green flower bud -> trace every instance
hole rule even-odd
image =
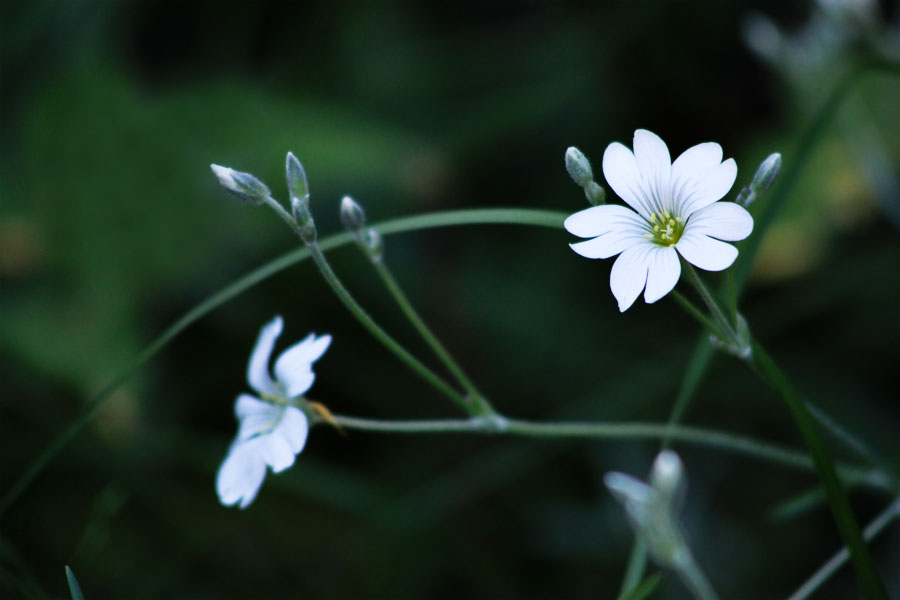
[[[589,161],[581,151],[575,147],[569,147],[566,152],[565,157],[566,168],[573,181],[581,187],[585,187],[594,180],[591,165]]]
[[[341,201],[340,214],[341,221],[348,230],[352,232],[357,232],[366,226],[366,217],[363,208],[349,196],[345,196]]]
[[[766,158],[760,165],[751,182],[750,187],[757,195],[770,189],[781,170],[782,162],[782,158],[780,153],[773,153]]]
[[[309,190],[307,177],[303,168],[299,160],[289,151],[286,158],[286,175],[288,190],[293,205],[293,198],[309,199]]]
[[[210,164],[211,169],[217,178],[221,186],[230,194],[244,201],[257,205],[264,203],[265,199],[270,196],[271,192],[266,185],[251,174],[237,171],[233,169],[214,164]]]

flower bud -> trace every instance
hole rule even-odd
[[[292,152],[288,152],[286,159],[286,176],[289,193],[293,206],[293,198],[307,199],[308,202],[309,194],[309,190],[307,177],[303,168],[299,160],[294,156]]]
[[[752,191],[758,195],[770,189],[781,170],[782,158],[780,153],[773,153],[766,158],[760,165],[753,178],[750,185]]]
[[[363,208],[349,196],[345,196],[341,201],[340,214],[341,221],[348,230],[355,233],[365,227],[366,223],[366,217]]]
[[[675,505],[680,504],[681,496],[685,486],[683,465],[677,454],[670,450],[664,450],[658,454],[653,464],[650,475],[650,484],[660,495],[665,501]]]
[[[565,155],[565,162],[568,173],[575,183],[582,187],[585,187],[594,180],[591,166],[589,161],[581,151],[574,146],[568,148]]]
[[[266,185],[251,174],[242,172],[215,164],[210,164],[211,169],[217,178],[221,186],[230,194],[244,201],[257,205],[262,204],[271,193],[269,189]]]
[[[746,208],[750,207],[759,195],[770,189],[781,170],[782,159],[780,153],[773,153],[766,158],[759,166],[749,186],[745,186],[738,195],[735,202]]]

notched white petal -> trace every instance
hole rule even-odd
[[[731,266],[738,255],[738,250],[732,245],[707,236],[686,231],[682,237],[675,246],[679,253],[689,262],[699,268],[709,271],[721,271]]]
[[[620,312],[627,310],[638,297],[646,284],[648,267],[648,254],[652,250],[650,242],[632,247],[622,252],[613,265],[610,276],[610,288],[616,298]]]
[[[629,231],[612,231],[587,241],[569,244],[573,251],[586,258],[597,259],[609,258],[629,248],[647,242],[641,232]]]
[[[710,171],[721,163],[723,155],[722,147],[716,142],[705,142],[694,146],[684,151],[672,164],[672,175],[673,183],[701,182]]]
[[[274,368],[277,379],[282,386],[286,397],[290,398],[305,393],[312,385],[314,381],[314,374],[312,370],[312,364],[322,356],[331,343],[331,335],[325,335],[317,338],[314,334],[309,334],[305,339],[289,348],[280,355],[275,364]]]
[[[693,233],[703,234],[723,241],[739,241],[745,239],[751,234],[754,224],[753,218],[745,208],[733,202],[716,202],[692,214],[686,228]]]
[[[675,286],[680,278],[681,268],[677,253],[673,247],[660,247],[649,252],[647,280],[644,296],[645,303],[654,303],[670,292]]]
[[[630,206],[648,220],[653,209],[645,197],[643,180],[634,155],[628,148],[618,142],[614,142],[607,147],[604,153],[602,165],[604,176],[613,191]]]
[[[278,388],[274,383],[269,372],[269,361],[275,342],[282,332],[283,322],[280,316],[276,316],[273,320],[266,324],[261,330],[253,350],[248,364],[247,375],[248,385],[259,393],[273,395],[278,394]]]
[[[251,415],[271,414],[274,408],[272,404],[263,401],[249,394],[240,394],[236,400],[234,409],[235,415],[239,420]]]
[[[288,440],[277,429],[270,434],[265,436],[258,438],[263,441],[262,450],[262,455],[265,463],[269,465],[274,473],[278,473],[292,466],[295,460],[295,455]]]
[[[248,442],[235,442],[231,447],[217,474],[216,487],[218,496],[221,503],[226,506],[231,506],[240,502],[240,508],[246,508],[255,498],[265,477],[266,466],[260,452],[260,445],[258,441],[252,440]]]
[[[723,198],[732,187],[737,175],[737,167],[734,159],[727,159],[708,173],[693,195],[684,201],[684,216],[689,216],[693,213]]]
[[[287,407],[284,413],[280,424],[278,425],[277,430],[288,442],[292,451],[295,455],[301,452],[305,445],[308,434],[308,421],[306,415],[300,410],[294,407]]]

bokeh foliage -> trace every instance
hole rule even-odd
[[[337,231],[338,198],[351,193],[374,219],[460,207],[521,206],[577,211],[584,200],[563,169],[564,148],[576,144],[598,163],[606,144],[644,126],[663,136],[674,153],[712,138],[738,161],[740,187],[769,152],[782,151],[787,169],[798,137],[835,81],[822,73],[821,96],[791,86],[747,51],[739,35],[741,19],[751,10],[765,12],[790,29],[809,17],[808,2],[668,2],[418,4],[406,3],[154,2],[6,2],[0,5],[0,263],[0,486],[6,487],[100,387],[153,336],[197,302],[245,272],[297,244],[273,215],[230,201],[207,169],[211,161],[255,173],[283,198],[283,156],[290,149],[305,163],[320,232]],[[231,402],[245,387],[243,371],[257,328],[274,314],[285,315],[287,341],[313,331],[333,333],[336,342],[318,366],[313,396],[340,413],[399,418],[449,416],[453,409],[382,351],[339,306],[310,264],[302,264],[258,285],[192,327],[108,402],[94,424],[74,441],[0,521],[0,596],[65,597],[64,564],[73,566],[87,597],[611,597],[617,592],[632,535],[600,478],[610,468],[643,476],[657,447],[652,443],[541,442],[463,437],[382,437],[315,430],[295,469],[269,480],[250,510],[226,510],[216,502],[212,478],[234,431]],[[608,288],[609,261],[585,261],[571,254],[566,233],[504,226],[413,233],[387,239],[386,258],[422,313],[498,407],[516,417],[665,421],[697,332],[669,300],[619,314]],[[900,259],[894,197],[887,197],[857,160],[861,130],[875,131],[896,182],[900,154],[897,75],[865,73],[815,149],[756,265],[744,309],[751,324],[808,397],[898,466],[897,341],[900,337]],[[705,449],[679,446],[692,484],[685,516],[698,559],[724,596],[765,597],[791,589],[837,548],[838,539],[823,505],[790,519],[772,518],[771,508],[816,484],[812,475]],[[737,362],[718,357],[686,420],[799,446],[782,405]],[[425,358],[426,353],[361,257],[350,248],[334,252],[335,267],[379,321]],[[900,539],[895,526],[872,547],[882,566],[900,564]],[[851,496],[864,523],[888,498],[860,490]],[[682,597],[679,583],[665,579],[659,597]],[[846,572],[828,588],[836,595],[853,588]],[[900,594],[896,571],[887,585]]]

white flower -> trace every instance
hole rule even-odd
[[[218,472],[216,486],[220,502],[229,506],[239,503],[241,508],[247,507],[254,499],[265,477],[267,465],[276,474],[292,466],[296,456],[304,447],[308,432],[308,420],[302,410],[288,404],[287,399],[303,395],[312,385],[315,377],[311,365],[322,356],[331,342],[330,334],[318,337],[312,333],[280,354],[274,365],[275,379],[270,376],[269,362],[273,347],[283,328],[282,317],[277,317],[262,328],[248,364],[247,379],[249,384],[263,399],[247,394],[239,395],[234,406],[239,423],[238,434]]]
[[[589,208],[569,216],[563,225],[571,233],[591,240],[570,244],[575,252],[588,258],[607,258],[620,254],[611,270],[610,285],[621,312],[630,307],[643,290],[646,303],[653,303],[671,291],[679,280],[681,269],[678,255],[699,268],[711,271],[721,271],[733,263],[738,253],[735,247],[722,241],[737,241],[746,238],[752,231],[753,219],[744,208],[732,202],[718,202],[732,187],[738,171],[734,159],[722,161],[723,151],[717,143],[707,142],[689,148],[672,163],[667,146],[657,135],[645,130],[636,130],[634,136],[634,153],[618,142],[608,145],[603,157],[603,171],[609,185],[631,208],[608,204]]]

